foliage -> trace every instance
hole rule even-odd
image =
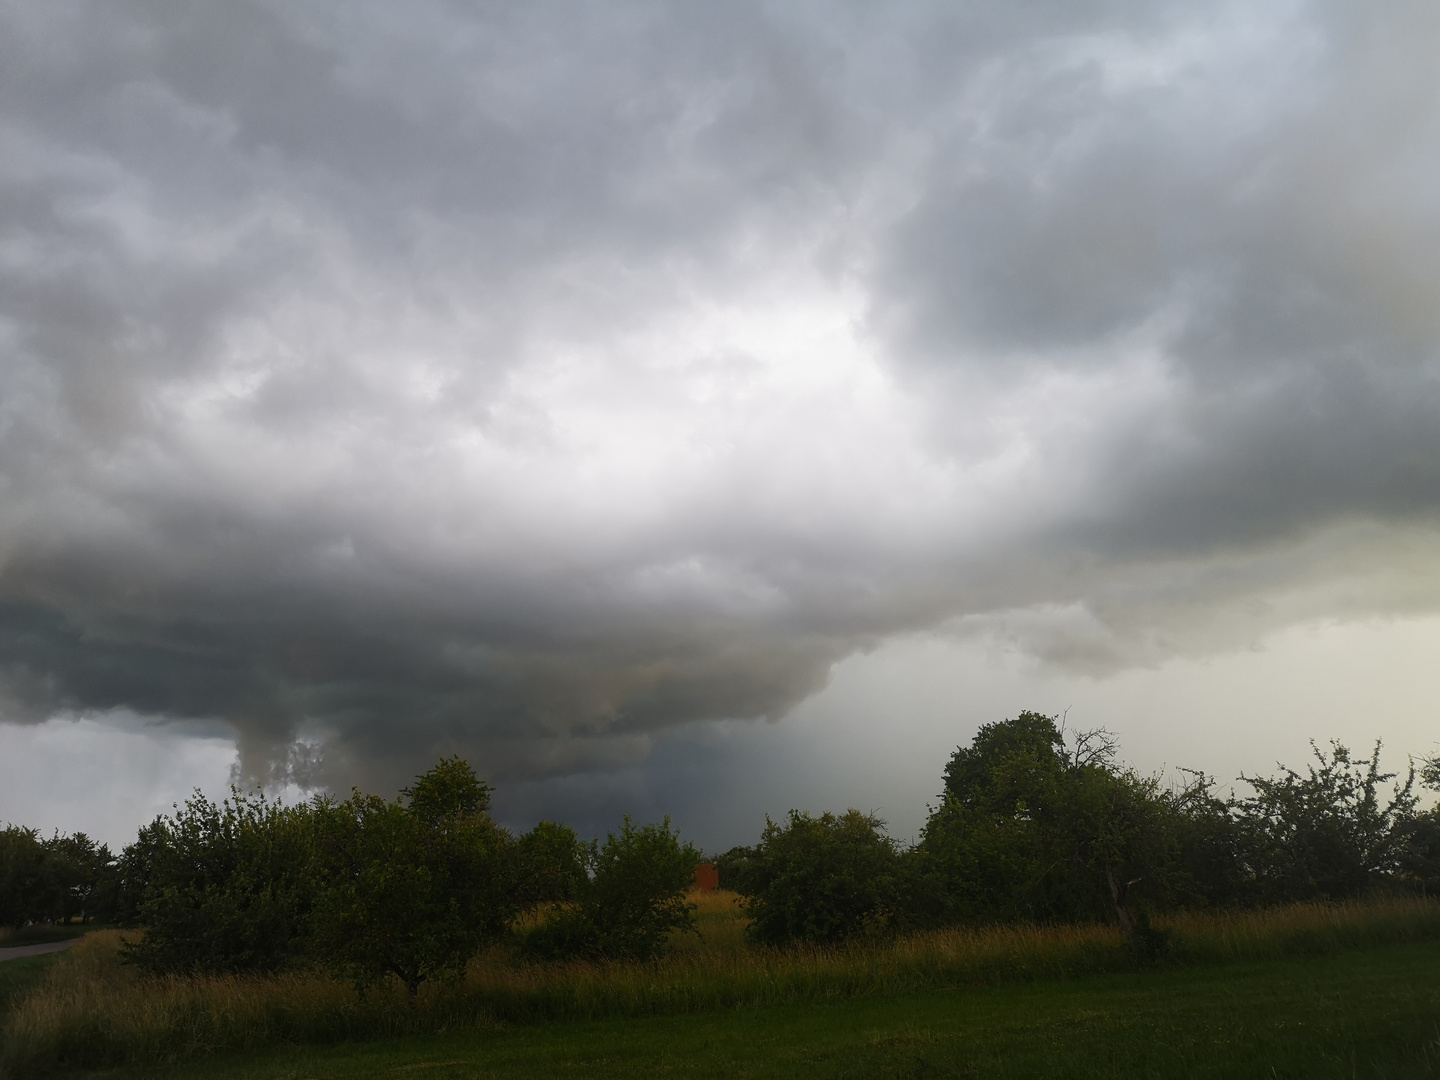
[[[114,861],[107,847],[98,845],[83,833],[67,835],[56,832],[47,840],[34,830],[11,825],[0,831],[0,925],[17,929],[29,924],[67,922],[73,919],[85,921],[108,913],[113,893]]]
[[[286,808],[258,793],[235,792],[217,805],[198,792],[171,816],[157,820],[149,831],[145,887],[138,913],[148,932],[127,947],[127,960],[153,973],[217,973],[278,970],[297,960],[303,949],[311,898],[307,874],[314,820],[308,806]]]
[[[487,815],[488,791],[465,762],[453,757],[442,761],[392,803],[357,791],[344,803],[317,799],[312,809],[316,822],[314,864],[316,887],[313,928],[314,949],[323,962],[365,988],[390,975],[400,980],[413,1003],[422,982],[439,977],[457,978],[481,946],[500,937],[521,906],[514,887],[513,840]]]
[[[1144,916],[1137,914],[1136,899],[1157,900],[1163,893],[1174,851],[1174,837],[1168,826],[1177,802],[1156,781],[1116,765],[1114,738],[1102,730],[1078,735],[1069,750],[1056,718],[1025,711],[1015,719],[982,726],[969,748],[957,748],[945,772],[944,802],[933,812],[921,838],[921,866],[942,921],[981,922],[1027,919],[1066,921],[1113,916],[1136,944]]]
[[[1397,774],[1380,772],[1378,741],[1369,759],[1355,759],[1344,745],[1333,741],[1328,753],[1312,745],[1314,760],[1303,774],[1285,767],[1276,778],[1242,777],[1256,792],[1235,806],[1240,828],[1238,859],[1253,880],[1259,901],[1270,903],[1306,899],[1336,899],[1362,895],[1394,877],[1407,863],[1403,845],[1416,805],[1413,767],[1403,784],[1394,785],[1387,800],[1382,798],[1381,785],[1395,779]]]
[[[526,949],[534,955],[553,959],[584,957],[593,959],[650,961],[661,954],[671,933],[692,928],[694,908],[684,897],[700,861],[700,854],[690,843],[681,843],[667,816],[662,823],[638,826],[627,815],[619,833],[609,833],[603,845],[595,842],[581,848],[585,873],[572,879],[573,901],[552,911],[547,919],[523,938]]]
[[[751,933],[756,941],[773,945],[796,941],[835,943],[862,933],[875,934],[895,929],[904,909],[904,860],[898,845],[883,833],[883,821],[852,808],[841,815],[827,813],[815,817],[792,809],[784,826],[768,819],[759,844],[753,850],[745,905],[752,920]]]
[[[529,832],[518,837],[515,851],[517,895],[526,906],[547,903],[561,903],[576,900],[587,876],[588,846],[581,843],[573,829],[550,821],[541,821]]]
[[[1021,816],[1056,784],[1065,766],[1064,738],[1054,718],[1030,711],[1021,712],[1015,719],[981,725],[968,748],[958,746],[944,769],[944,798],[963,807],[984,812]]]
[[[147,892],[154,877],[154,870],[169,836],[165,817],[159,817],[139,829],[136,840],[124,847],[111,868],[107,912],[110,920],[119,926],[135,928],[140,925]]]
[[[1229,899],[1235,892],[1227,867],[1233,862],[1233,830],[1229,806],[1214,797],[1212,780],[1194,772],[1177,788],[1118,764],[1116,739],[1103,729],[1075,734],[1068,742],[1057,718],[1024,711],[1015,719],[982,726],[969,747],[958,747],[945,770],[943,800],[927,821],[917,855],[926,918],[943,923],[982,923],[1032,919],[1050,923],[1114,917],[1135,949],[1151,957],[1163,946],[1163,936],[1150,929],[1150,911],[1159,908]]]
[[[112,901],[114,859],[106,845],[98,845],[82,832],[69,835],[55,834],[45,845],[49,862],[49,872],[54,885],[52,917],[63,922],[78,919],[85,921],[107,911]]]
[[[757,850],[754,846],[735,846],[717,856],[712,860],[718,874],[720,888],[731,890],[746,896],[753,893],[758,885],[756,856]]]
[[[53,884],[48,875],[45,847],[35,830],[12,825],[0,830],[0,925],[7,925],[17,929],[36,919],[51,906]]]

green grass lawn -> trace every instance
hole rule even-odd
[[[171,1070],[105,1073],[112,1077],[194,1077],[209,1080],[391,1077],[442,1080],[465,1077],[904,1077],[1404,1078],[1440,1075],[1440,944],[1423,944],[1305,958],[1004,987],[642,1019],[571,1022],[336,1047],[283,1049],[186,1063]]]

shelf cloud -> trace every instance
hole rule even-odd
[[[467,752],[493,777],[524,780],[627,768],[646,758],[661,733],[704,720],[778,719],[822,688],[836,662],[907,634],[999,635],[1049,663],[1097,673],[1226,649],[1300,620],[1440,611],[1440,14],[1431,4],[825,3],[259,3],[16,3],[0,3],[0,719],[16,725],[122,709],[160,724],[220,723],[236,737],[246,777],[311,785],[391,784],[445,751]]]

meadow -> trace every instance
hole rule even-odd
[[[1307,905],[1225,914],[1182,914],[1160,922],[1170,945],[1158,964],[1140,965],[1114,928],[1101,925],[953,930],[825,948],[764,949],[748,944],[736,896],[719,892],[699,895],[698,932],[678,935],[667,958],[647,964],[533,964],[498,946],[476,958],[458,984],[427,986],[413,1009],[397,987],[379,987],[362,996],[349,984],[316,974],[231,977],[147,976],[119,962],[120,931],[98,931],[47,963],[44,981],[9,1000],[0,1059],[6,1075],[18,1078],[81,1070],[132,1070],[118,1075],[337,1076],[473,1074],[478,1064],[497,1076],[684,1073],[703,1060],[737,1075],[890,1075],[908,1060],[918,1075],[1082,1075],[1147,1075],[1179,1075],[1177,1054],[1191,1054],[1197,1075],[1240,1076],[1256,1062],[1308,1062],[1312,1075],[1426,1075],[1440,1034],[1440,1005],[1433,976],[1440,958],[1440,904],[1417,897]]]

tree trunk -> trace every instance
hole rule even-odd
[[[1134,921],[1129,911],[1126,900],[1130,883],[1121,883],[1117,880],[1111,867],[1107,864],[1105,868],[1105,876],[1119,922],[1128,942],[1132,948],[1138,948]]]

